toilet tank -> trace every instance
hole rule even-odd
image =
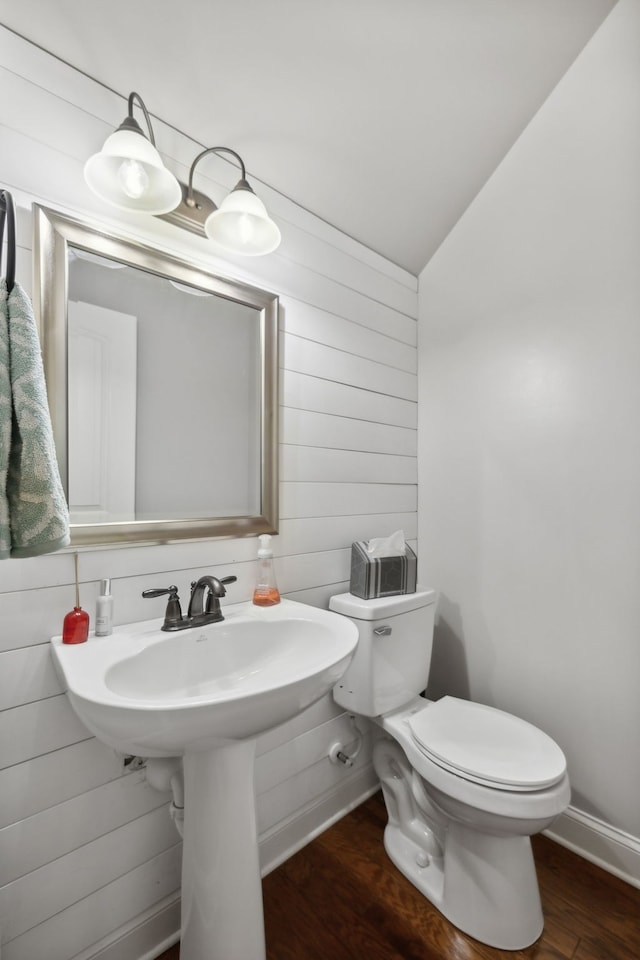
[[[369,600],[362,599],[347,593],[333,596],[328,604],[331,610],[349,617],[358,626],[359,638],[355,654],[345,674],[334,687],[333,695],[338,704],[359,715],[375,717],[401,707],[425,689],[430,669],[436,597],[436,591],[419,587],[416,593]]]

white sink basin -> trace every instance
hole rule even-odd
[[[110,637],[90,637],[86,643],[65,646],[59,636],[52,640],[53,658],[75,712],[100,740],[122,752],[150,758],[183,756],[184,794],[181,960],[208,960],[213,956],[233,960],[266,960],[253,776],[256,738],[262,732],[289,719],[329,691],[346,670],[357,645],[358,629],[347,617],[284,599],[276,607],[260,608],[248,602],[223,607],[224,621],[171,633],[162,631],[160,619],[116,628]]]
[[[161,632],[159,619],[116,628],[109,638],[91,637],[85,644],[63,645],[60,636],[52,640],[54,659],[76,713],[99,739],[118,750],[147,757],[172,756],[195,750],[209,750],[235,741],[250,738],[289,719],[328,692],[347,668],[357,644],[358,630],[348,618],[286,599],[273,608],[259,608],[248,602],[225,606],[223,622],[173,633]]]

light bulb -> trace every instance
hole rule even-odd
[[[239,217],[237,226],[240,238],[243,244],[249,244],[254,238],[255,232],[252,220],[252,218],[246,214],[243,214]]]
[[[132,199],[137,199],[141,197],[149,187],[149,177],[143,165],[136,160],[130,159],[125,159],[119,167],[117,173],[117,178],[120,185],[125,194]]]

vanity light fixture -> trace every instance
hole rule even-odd
[[[121,209],[139,211],[155,215],[165,213],[175,208],[181,199],[180,183],[164,165],[156,147],[150,118],[144,103],[137,93],[133,92],[128,97],[128,115],[117,130],[108,137],[101,151],[89,158],[84,169],[85,180],[93,192],[107,202]],[[133,116],[134,100],[137,100],[143,112],[149,133],[149,139]]]
[[[108,137],[101,151],[90,158],[85,165],[84,176],[89,188],[103,200],[121,209],[139,211],[158,216],[182,228],[207,237],[229,252],[251,256],[263,255],[274,251],[280,243],[280,230],[270,218],[264,205],[247,181],[244,162],[236,151],[224,146],[206,148],[197,155],[190,168],[188,185],[180,183],[164,165],[156,147],[150,118],[144,103],[138,93],[132,92],[128,99],[128,115],[118,129]],[[231,155],[239,165],[241,176],[237,184],[218,207],[211,199],[193,188],[193,178],[196,166],[202,158],[211,153]],[[149,134],[148,138],[133,116],[134,100],[143,111]]]

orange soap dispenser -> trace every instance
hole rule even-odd
[[[259,535],[260,546],[258,551],[257,572],[257,578],[253,596],[253,604],[260,606],[272,606],[278,604],[281,600],[276,580],[273,561],[273,553],[271,545],[271,536],[267,534]]]

